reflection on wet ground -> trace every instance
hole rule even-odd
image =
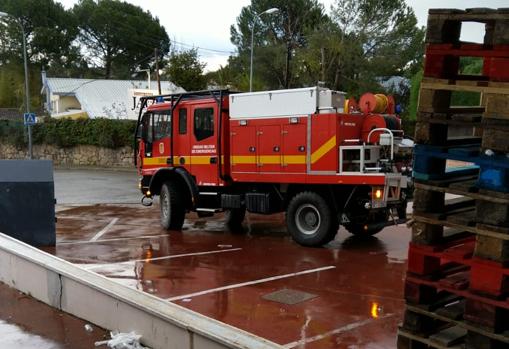
[[[126,285],[171,301],[205,315],[292,348],[394,348],[397,326],[402,319],[403,303],[403,286],[409,230],[403,226],[388,228],[375,237],[358,238],[340,230],[334,241],[324,248],[305,248],[296,244],[286,235],[283,215],[263,216],[249,215],[243,233],[225,231],[221,216],[203,219],[190,214],[183,232],[167,232],[159,228],[158,207],[96,205],[60,211],[58,215],[58,243],[55,249],[46,249],[55,255]],[[294,291],[306,292],[315,297],[292,305],[284,300],[277,301],[261,298],[274,292],[287,289],[290,298],[297,295]]]
[[[93,325],[91,332],[85,330],[84,326],[86,322],[56,310],[0,283],[0,348],[9,348],[38,349],[58,349],[62,348],[77,349],[88,349],[93,348],[95,342],[106,338],[107,332]]]

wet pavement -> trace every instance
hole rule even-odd
[[[404,226],[390,227],[374,237],[359,239],[340,229],[334,241],[324,248],[305,248],[294,243],[286,234],[282,215],[264,216],[248,215],[243,233],[226,231],[220,215],[213,218],[200,218],[189,214],[183,232],[166,232],[159,227],[159,212],[156,206],[146,208],[139,205],[96,205],[65,209],[58,213],[57,247],[45,250],[62,258],[128,286],[154,295],[291,348],[395,348],[397,326],[401,321],[404,307],[403,284],[410,231]]]
[[[96,169],[56,169],[54,172],[55,188],[55,192],[58,204],[86,204],[109,203],[139,203],[140,199],[140,193],[138,189],[138,177],[135,170],[104,170]]]
[[[34,299],[0,283],[0,348],[46,349],[87,349],[94,348],[94,342],[103,340],[110,335],[104,330],[92,325],[92,332],[84,330],[86,322],[54,309]]]

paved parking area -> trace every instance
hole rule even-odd
[[[402,320],[403,302],[403,283],[410,232],[405,226],[390,227],[372,239],[358,239],[341,230],[334,241],[325,248],[305,248],[297,245],[286,235],[282,215],[264,216],[248,215],[244,233],[226,232],[221,216],[203,219],[189,214],[183,232],[166,232],[160,228],[158,206],[147,208],[140,205],[103,205],[66,208],[58,213],[58,244],[47,251],[89,270],[106,276],[120,283],[154,295],[291,348],[394,348],[398,323]]]
[[[0,348],[42,349],[87,349],[94,348],[94,343],[109,338],[109,332],[89,324],[91,331],[85,329],[86,322],[77,318],[54,309],[49,306],[0,283]]]

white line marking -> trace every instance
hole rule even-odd
[[[114,238],[108,239],[103,239],[92,241],[69,241],[57,242],[57,245],[64,245],[81,244],[96,243],[109,242],[120,241],[138,239],[146,239],[162,237],[167,237],[170,235],[168,234],[162,234],[160,235],[152,235],[133,237]]]
[[[241,248],[234,248],[230,249],[226,249],[198,252],[173,255],[151,258],[132,260],[114,263],[108,263],[105,265],[114,265],[127,264],[139,262],[144,262],[162,260],[178,258],[185,257],[193,256],[197,256],[220,253],[238,251],[243,249]],[[96,264],[92,265],[88,265],[84,268],[91,269],[99,267],[102,267],[106,264]]]
[[[150,261],[178,258],[182,257],[195,256],[205,255],[212,254],[227,252],[230,252],[242,250],[242,248],[233,248],[229,249],[225,249],[208,251],[200,252],[189,253],[177,255],[172,255],[168,256],[158,257],[146,259],[135,260],[135,262]]]
[[[89,240],[92,242],[97,241],[101,236],[108,232],[108,230],[120,219],[118,218],[113,218],[109,224],[107,225],[100,231]]]
[[[251,281],[237,284],[230,285],[212,289],[197,292],[190,294],[172,297],[167,299],[169,301],[175,301],[180,300],[186,298],[192,298],[198,296],[230,289],[242,287],[272,281],[307,274],[336,268],[336,266],[326,266],[319,268],[306,270],[298,272],[287,274],[266,278]]]
[[[369,318],[364,320],[349,324],[331,331],[311,337],[296,341],[287,344],[283,347],[288,349],[293,348],[299,347],[304,348],[305,344],[323,339],[332,335],[339,334],[350,331],[355,329],[372,323],[379,320],[394,316],[394,314],[387,314],[382,316],[377,319]]]

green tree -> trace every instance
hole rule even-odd
[[[244,7],[241,11],[236,24],[231,27],[231,41],[237,48],[239,56],[230,60],[234,67],[242,67],[239,73],[247,76],[249,72],[249,58],[251,47],[251,30],[255,25],[254,45],[255,57],[254,55],[256,78],[264,88],[286,88],[299,85],[295,73],[298,68],[294,62],[296,50],[307,46],[306,33],[316,27],[324,18],[323,6],[316,0],[252,0],[251,5]],[[257,17],[257,15],[271,8],[277,8],[278,12]]]
[[[414,121],[416,120],[418,102],[420,89],[420,85],[423,77],[423,70],[421,69],[416,73],[412,76],[410,84],[411,84],[410,91],[410,99],[408,109],[408,119]]]
[[[0,0],[0,11],[7,13],[11,16],[3,20],[9,24],[5,26],[0,26],[0,58],[0,64],[11,61],[22,62],[23,53],[22,46],[22,34],[19,24],[23,27],[27,44],[27,51],[30,62],[47,69],[62,67],[71,68],[79,58],[79,50],[73,43],[77,34],[76,23],[74,17],[64,9],[62,5],[52,0]]]
[[[78,21],[79,34],[78,39],[85,47],[83,51],[89,64],[100,69],[105,78],[127,78],[144,64],[155,61],[149,56],[154,54],[154,49],[158,48],[160,59],[169,52],[170,41],[166,31],[157,18],[153,17],[151,13],[133,5],[116,0],[82,0],[74,6],[73,11]]]
[[[365,85],[369,86],[381,78],[395,75],[410,77],[418,71],[422,63],[424,42],[424,29],[417,27],[417,20],[413,11],[403,0],[337,0],[332,9],[331,19],[337,26],[336,46],[332,50],[335,54],[330,56],[333,62],[323,62],[333,66],[334,74],[329,77],[329,81],[334,88],[342,88],[350,91],[363,92]]]
[[[0,107],[16,107],[22,109],[24,97],[24,77],[22,39],[22,26],[27,44],[27,55],[29,62],[29,80],[32,110],[37,110],[41,108],[40,94],[41,84],[40,73],[41,69],[48,70],[50,74],[67,75],[75,71],[85,68],[81,59],[78,47],[73,44],[77,34],[76,23],[73,16],[58,3],[52,0],[0,0],[0,11],[8,13],[9,17],[0,19]]]
[[[169,80],[188,91],[194,91],[206,89],[207,85],[207,78],[204,76],[203,71],[206,65],[199,61],[197,49],[192,49],[186,51],[176,52],[172,52],[169,58],[168,65],[165,74],[168,76]]]

